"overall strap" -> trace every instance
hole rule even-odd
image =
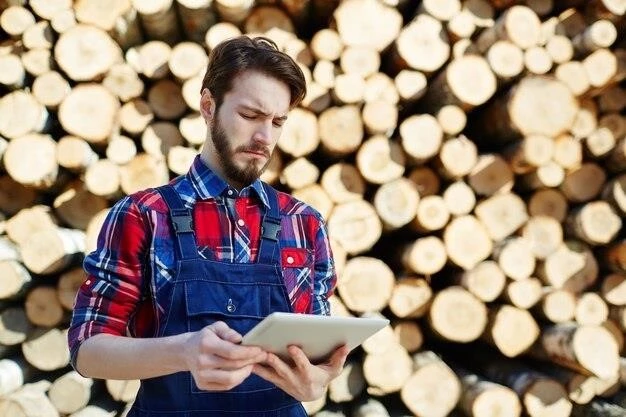
[[[261,227],[261,237],[259,246],[258,263],[270,264],[275,265],[279,265],[279,238],[281,227],[281,222],[278,198],[277,192],[269,185],[263,183],[263,188],[268,196],[269,208],[265,210]]]
[[[190,210],[184,206],[183,202],[179,195],[171,185],[164,185],[155,189],[161,194],[169,209],[172,227],[175,233],[180,259],[192,259],[200,257],[197,248],[193,226],[193,218]]]

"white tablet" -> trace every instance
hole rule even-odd
[[[351,350],[358,346],[371,336],[389,324],[389,320],[382,318],[365,318],[334,316],[326,316],[276,312],[269,315],[251,330],[243,336],[242,344],[259,346],[266,350],[274,353],[283,358],[289,358],[287,347],[292,344],[301,347],[311,362],[318,362],[328,357],[333,350],[344,344]]]

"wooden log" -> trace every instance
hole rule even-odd
[[[367,398],[359,401],[353,408],[351,416],[354,417],[385,417],[389,416],[389,413],[384,405],[380,402],[372,398]]]
[[[48,396],[51,402],[60,413],[68,414],[76,412],[87,406],[91,398],[94,380],[90,378],[86,378],[74,371],[70,371],[53,381],[48,392]]]
[[[306,187],[307,186],[316,183],[316,182],[320,174],[318,167],[303,157],[295,159],[286,165],[282,170],[280,178],[281,183],[286,185],[292,190]]]
[[[485,260],[476,265],[474,268],[460,272],[453,281],[467,290],[480,300],[484,302],[491,302],[500,296],[506,285],[506,278],[503,271],[497,263],[491,260]]]
[[[190,42],[182,42],[174,46],[169,57],[168,65],[171,73],[180,82],[182,82],[204,72],[208,63],[208,57],[204,49],[198,43]]]
[[[347,46],[365,46],[370,47],[380,52],[384,50],[398,37],[402,24],[402,17],[398,10],[384,5],[381,3],[371,0],[351,0],[341,3],[334,12],[334,18],[336,22],[338,32],[343,42]],[[359,16],[358,21],[354,19],[354,16]]]
[[[42,20],[27,28],[22,35],[22,42],[27,49],[51,49],[53,44],[53,33],[49,22],[45,20]]]
[[[132,136],[136,136],[142,133],[153,120],[154,118],[154,113],[147,102],[141,99],[134,99],[124,104],[119,111],[119,122],[122,129]]]
[[[381,354],[390,349],[392,349],[398,346],[398,339],[395,334],[391,325],[387,325],[363,342],[362,347],[363,351],[367,354]],[[368,313],[367,315],[371,317],[382,317],[381,313]]]
[[[341,279],[338,284],[338,292],[347,307],[352,311],[361,313],[366,312],[380,311],[388,305],[394,286],[395,277],[391,269],[383,262],[377,259],[368,257],[355,257],[348,261],[343,271]]]
[[[534,171],[527,174],[523,174],[519,179],[519,188],[523,190],[535,190],[545,188],[551,188],[558,187],[563,183],[566,174],[564,168],[554,161],[549,161],[548,163],[539,167]]]
[[[23,308],[18,306],[19,307],[10,307],[0,311],[0,344],[7,346],[12,346],[22,343],[26,338],[32,327]],[[0,393],[2,390],[0,387]]]
[[[311,111],[317,114],[322,112],[327,109],[331,106],[332,98],[328,88],[322,86],[316,82],[312,81],[307,86],[307,92],[305,97],[301,103],[302,107]]]
[[[606,329],[600,326],[588,326],[571,323],[560,323],[543,328],[541,334],[541,343],[535,344],[532,354],[538,357],[548,359],[561,365],[582,373],[595,375],[601,378],[609,378],[618,374],[619,364],[619,356],[617,343],[611,333]]]
[[[553,35],[548,41],[545,46],[545,48],[554,64],[559,65],[571,61],[574,56],[574,47],[571,41],[568,37],[561,35]]]
[[[100,212],[95,216],[93,217],[88,226],[86,231],[85,246],[85,253],[89,253],[95,250],[97,246],[97,238],[100,231],[103,225],[105,219],[110,209],[105,209]]]
[[[348,46],[342,51],[339,63],[341,69],[343,73],[360,75],[361,77],[365,78],[379,71],[380,65],[380,56],[376,50],[361,46]]]
[[[413,362],[405,348],[400,345],[397,345],[381,353],[373,354],[367,354],[363,361],[363,374],[369,386],[368,392],[373,390],[377,393],[384,395],[400,391],[413,372],[412,366]]]
[[[137,155],[137,148],[135,142],[131,139],[125,136],[115,136],[108,144],[105,153],[107,159],[119,165],[123,165],[131,161]]]
[[[84,251],[84,245],[85,233],[78,230],[58,228],[52,229],[35,231],[20,244],[21,255],[25,266],[32,272],[38,274],[52,274],[58,272],[66,267],[74,261],[76,257],[81,255]]]
[[[441,182],[439,177],[433,170],[426,166],[414,168],[409,174],[408,178],[417,185],[418,192],[421,197],[437,194],[440,188]]]
[[[141,143],[145,153],[157,159],[160,159],[167,156],[171,148],[175,146],[183,146],[184,140],[179,130],[175,124],[161,121],[150,124],[141,136]]]
[[[181,118],[179,122],[178,129],[183,138],[191,145],[196,147],[202,145],[206,139],[207,133],[207,127],[206,122],[200,113],[192,113]]]
[[[597,280],[598,272],[598,265],[596,260],[589,249],[584,243],[577,241],[567,240],[554,252],[546,258],[545,262],[541,263],[538,267],[537,271],[540,277],[546,282],[558,288],[563,288],[575,293],[581,292],[590,286]]]
[[[477,218],[471,215],[464,215],[453,219],[446,227],[444,231],[443,238],[447,254],[450,260],[455,264],[467,270],[473,268],[488,257],[492,250],[493,244],[485,227]]]
[[[416,70],[427,74],[431,74],[438,70],[446,63],[450,56],[450,45],[443,24],[437,19],[426,14],[418,14],[416,18],[407,25],[403,27],[395,41],[393,54],[394,65],[397,70],[407,69]]]
[[[200,43],[204,40],[206,34],[210,27],[217,23],[217,18],[216,14],[213,10],[211,0],[176,0],[176,6],[184,34],[186,38],[192,41]]]
[[[53,205],[55,212],[63,222],[73,228],[85,230],[89,222],[94,215],[100,211],[108,207],[108,202],[103,197],[95,195],[89,192],[82,181],[74,181],[65,188],[54,200]]]
[[[330,154],[339,156],[348,154],[353,152],[360,146],[363,135],[363,125],[359,109],[355,106],[347,105],[340,107],[333,107],[326,110],[319,116],[319,134],[322,146]]]
[[[12,260],[21,261],[19,251],[16,245],[6,236],[0,236],[0,260]],[[0,309],[4,308],[3,304],[0,302]]]
[[[423,351],[413,356],[414,372],[405,383],[401,391],[401,397],[402,401],[410,411],[416,415],[432,417],[448,415],[458,402],[461,396],[462,386],[456,374],[432,351]]]
[[[476,145],[464,135],[448,139],[443,142],[435,160],[436,167],[440,175],[447,179],[459,179],[471,173],[478,161],[478,153]]]
[[[26,297],[24,304],[25,312],[30,322],[35,326],[48,327],[55,327],[59,325],[63,319],[64,314],[63,309],[58,299],[56,288],[51,286],[38,286],[29,291]]]
[[[508,236],[518,229],[528,220],[525,204],[518,195],[507,193],[493,196],[481,202],[476,206],[475,213],[477,217],[482,223],[493,240],[498,241]]]
[[[151,79],[164,79],[169,73],[169,67],[168,63],[173,49],[165,42],[156,40],[152,40],[140,46],[136,51],[132,48],[127,51],[126,56],[127,61],[137,72],[142,74]],[[135,51],[135,54],[131,54],[131,51]],[[136,54],[136,57],[131,56]]]
[[[510,281],[504,290],[503,295],[504,300],[519,308],[525,309],[529,309],[539,302],[543,294],[542,289],[541,281],[534,277],[529,278],[517,281]]]
[[[9,415],[19,417],[34,417],[38,415],[43,415],[53,417],[59,417],[59,413],[54,407],[46,395],[46,390],[50,387],[50,382],[46,380],[41,380],[39,382],[25,385],[19,389],[7,395],[0,403],[0,415]]]
[[[70,356],[67,344],[67,331],[55,328],[49,329],[39,328],[32,332],[27,339],[22,345],[22,353],[27,362],[36,368],[43,371],[50,371],[65,368],[69,363]]]
[[[9,35],[13,37],[19,37],[31,26],[35,24],[35,18],[31,12],[27,9],[18,5],[13,5],[3,10],[0,16],[0,27]]]
[[[599,399],[595,399],[584,407],[577,408],[573,410],[572,417],[583,417],[581,416],[590,417],[617,417],[626,414],[626,409],[619,405],[611,403],[605,400]]]
[[[125,102],[140,97],[143,93],[144,89],[144,85],[137,73],[129,64],[118,64],[113,65],[102,81],[102,85],[106,88],[123,102]]]
[[[533,312],[539,317],[553,323],[562,323],[572,321],[575,315],[576,301],[575,294],[569,291],[560,289],[556,289],[552,287],[544,287],[541,302],[534,307]]]
[[[450,213],[448,210],[447,205],[442,197],[438,195],[431,195],[421,199],[418,204],[414,222],[411,224],[415,229],[421,232],[427,233],[442,229],[448,224],[450,217]]]
[[[32,85],[32,93],[36,100],[50,109],[57,109],[60,104],[69,93],[71,90],[69,83],[56,71],[50,71],[36,77]]]
[[[521,48],[512,42],[503,40],[497,41],[487,49],[486,54],[487,61],[491,69],[501,82],[510,80],[515,77],[521,74],[524,69],[524,53]]]
[[[553,63],[552,59],[550,55],[544,47],[538,46],[534,46],[524,51],[524,64],[529,74],[539,75],[543,75],[547,73],[551,70]]]
[[[552,160],[565,169],[575,169],[581,166],[583,161],[582,142],[569,135],[561,135],[554,140],[554,152],[552,156]]]
[[[364,99],[366,83],[363,77],[357,74],[344,74],[346,73],[337,75],[334,88],[332,91],[332,96],[337,104],[350,104],[355,105],[361,103]]]
[[[589,90],[591,86],[589,78],[584,66],[580,61],[569,61],[557,65],[555,72],[555,78],[567,86],[567,87],[574,96],[581,96]]]
[[[522,411],[522,407],[519,399],[516,393],[509,388],[499,384],[494,383],[469,372],[462,372],[455,368],[455,372],[459,375],[462,386],[462,395],[458,406],[466,415],[478,417],[490,415],[504,417],[519,417]]]
[[[467,115],[460,107],[453,105],[445,105],[437,112],[436,117],[438,122],[445,134],[452,136],[458,135],[465,129],[467,121]],[[459,138],[463,138],[464,136],[460,134]]]
[[[403,148],[410,160],[416,163],[422,163],[432,158],[437,155],[441,147],[443,139],[443,131],[436,118],[429,114],[422,114],[418,115],[412,115],[407,118],[400,124],[399,131],[401,138],[401,143]]]
[[[407,245],[401,253],[403,266],[408,269],[416,273],[424,275],[431,275],[440,271],[445,265],[448,257],[446,253],[446,247],[439,237],[431,235],[416,239],[413,243]]]
[[[609,171],[617,173],[623,172],[626,168],[626,139],[622,138],[611,151],[606,160],[605,165]]]
[[[389,113],[391,118],[397,121],[397,104],[399,103],[400,99],[398,92],[393,79],[385,73],[379,71],[367,77],[365,81],[365,91],[364,96],[365,104],[374,104],[378,102],[383,102],[388,105],[393,105],[394,109],[394,113]],[[383,122],[379,116],[377,123],[371,122],[373,128],[377,124],[382,124]],[[392,131],[390,130],[386,134],[391,136]],[[395,129],[395,124],[392,128]]]
[[[366,130],[369,134],[390,136],[396,127],[398,118],[398,111],[395,104],[384,100],[376,100],[372,101],[366,101],[362,111],[362,117]]]
[[[54,67],[51,51],[45,48],[39,48],[35,49],[32,49],[22,54],[21,59],[23,65],[26,71],[31,75],[35,77],[51,71]]]
[[[23,386],[26,381],[32,378],[33,368],[27,364],[20,358],[15,357],[2,359],[0,361],[0,397],[4,398],[9,394],[17,390]]]
[[[389,308],[394,315],[401,318],[415,318],[424,316],[429,307],[429,303],[432,297],[432,290],[430,286],[425,280],[420,278],[407,276],[401,278],[396,281],[389,303]]]
[[[59,107],[58,117],[64,129],[72,135],[83,138],[92,143],[100,144],[106,142],[113,133],[116,126],[115,121],[120,107],[118,99],[104,87],[98,84],[91,83],[75,86]],[[94,103],[99,103],[95,107]]]
[[[88,81],[97,79],[107,73],[113,65],[122,61],[122,53],[120,48],[107,33],[100,29],[89,25],[79,24],[61,34],[55,44],[54,57],[59,66],[69,78],[75,81]]]
[[[549,363],[542,363],[542,370],[560,383],[561,383],[568,393],[568,396],[571,401],[576,404],[588,404],[596,395],[596,385],[599,380],[597,377],[590,375],[586,375]]]
[[[111,396],[115,401],[130,402],[135,399],[140,386],[140,380],[115,380],[107,379],[105,382],[106,388]]]
[[[341,403],[354,401],[365,388],[366,384],[361,363],[353,360],[346,363],[339,376],[330,382],[328,389],[328,398],[335,403]]]
[[[487,309],[484,303],[476,298],[466,290],[459,286],[452,286],[444,289],[435,294],[428,315],[429,324],[435,332],[446,340],[463,343],[469,342],[477,339],[485,329],[487,324]]]
[[[391,181],[381,185],[376,192],[373,199],[374,206],[383,224],[384,229],[388,231],[398,229],[410,223],[415,217],[419,202],[419,196],[415,184],[409,180],[403,177]]]
[[[215,48],[215,46],[224,40],[241,35],[241,30],[235,25],[229,22],[219,22],[214,24],[207,30],[204,38],[204,42],[208,48],[209,51]]]
[[[503,157],[496,154],[481,154],[477,159],[474,165],[468,174],[468,183],[477,194],[490,196],[500,193],[505,193],[511,190],[514,184],[514,174],[510,166]]]
[[[365,191],[365,182],[360,173],[354,165],[343,163],[336,163],[327,168],[322,175],[320,183],[332,201],[336,203],[343,203],[362,199]]]
[[[520,399],[526,413],[531,417],[552,416],[566,417],[570,415],[572,409],[572,405],[568,398],[567,392],[558,381],[530,368],[520,361],[516,360],[484,356],[474,358],[473,362],[489,380],[507,386],[515,391]]]
[[[393,330],[398,340],[398,343],[410,353],[415,353],[422,347],[424,340],[423,334],[419,326],[415,321],[409,320],[405,320],[401,321],[398,321],[393,324]]]
[[[523,49],[527,49],[538,44],[541,33],[541,21],[535,12],[526,6],[516,5],[505,10],[498,18],[493,27],[487,29],[480,34],[476,41],[477,46],[480,52],[484,52],[494,43],[498,40],[508,40]]]
[[[599,326],[608,319],[609,311],[607,304],[598,294],[591,292],[587,292],[579,296],[576,307],[575,318],[576,322],[583,325]]]
[[[592,162],[583,164],[580,168],[568,172],[560,188],[569,201],[580,203],[588,201],[598,196],[606,180],[606,175],[604,169],[598,165]]]
[[[531,216],[547,216],[552,218],[561,223],[565,219],[568,209],[568,202],[564,195],[559,190],[549,189],[540,189],[532,194],[528,202],[528,211]]]
[[[591,86],[595,88],[606,88],[620,81],[626,77],[626,61],[623,56],[619,56],[607,49],[599,49],[586,57],[582,62],[588,76]]]
[[[497,85],[495,76],[491,70],[486,59],[477,55],[465,55],[452,60],[440,74],[433,80],[432,85],[423,99],[425,107],[432,110],[437,110],[446,105],[457,105],[466,112],[477,106],[484,104],[495,94]]]
[[[344,48],[343,42],[337,31],[331,28],[324,28],[316,31],[311,39],[310,44],[311,52],[317,60],[335,61],[339,59]]]
[[[400,145],[381,135],[377,135],[369,139],[361,145],[356,155],[356,160],[357,166],[362,176],[371,183],[378,184],[383,184],[400,178],[404,172],[405,166],[404,154]]]
[[[530,349],[539,336],[540,330],[538,325],[533,317],[527,310],[508,305],[501,305],[489,310],[489,318],[484,337],[487,341],[491,343],[504,355],[510,358],[518,356]]]
[[[563,231],[560,222],[551,217],[542,215],[531,216],[523,227],[521,234],[530,248],[532,255],[537,259],[542,260],[558,249],[559,245],[563,242]]]
[[[454,216],[459,216],[471,213],[476,203],[476,197],[471,187],[462,181],[455,181],[446,188],[443,193],[443,198],[449,212]]]
[[[41,230],[52,229],[56,228],[55,220],[51,214],[50,206],[38,205],[27,207],[21,210],[6,222],[6,233],[12,241],[19,245],[23,245],[26,240],[33,234]]]
[[[300,108],[295,108],[289,112],[287,121],[284,123],[281,135],[277,144],[281,151],[296,158],[306,156],[310,154],[317,149],[320,141],[320,137],[318,133],[318,123],[315,114],[310,111]]]
[[[313,183],[312,185],[293,191],[292,194],[295,198],[299,199],[315,208],[321,214],[324,219],[329,220],[332,211],[334,207],[334,203],[331,199],[329,195],[322,186]],[[335,237],[338,243],[342,246],[347,243],[352,247],[349,242],[350,238],[343,239],[339,239],[339,237]],[[363,231],[358,233],[364,233]]]
[[[93,0],[80,0],[75,3],[73,8],[76,15],[75,18],[81,23],[97,27],[109,33],[114,40],[125,50],[130,47],[141,43],[143,36],[140,27],[137,11],[133,6],[130,0],[119,0],[100,2]]]
[[[148,102],[155,115],[161,119],[166,120],[173,120],[182,116],[186,110],[186,105],[183,98],[180,85],[170,80],[159,80],[148,90]]]
[[[161,40],[171,45],[180,40],[180,32],[174,7],[173,6],[173,0],[160,0],[156,1],[142,0],[132,0],[133,7],[138,11],[144,32],[149,39]]]
[[[73,27],[77,24],[75,16],[75,13],[73,9],[65,9],[60,11],[59,11],[54,15],[50,21],[51,26],[56,33],[61,34],[67,31]]]
[[[519,141],[511,145],[503,152],[510,165],[513,172],[517,174],[524,174],[532,171],[539,167],[548,163],[552,159],[554,152],[554,139],[540,135],[532,135],[525,137]]]
[[[67,0],[48,1],[40,0],[35,0],[30,2],[30,6],[36,15],[43,19],[50,20],[55,13],[61,10],[68,9],[72,6],[71,1]]]
[[[11,89],[18,89],[24,87],[26,73],[20,57],[14,54],[9,54],[0,56],[0,84],[4,85]]]
[[[57,296],[59,302],[64,309],[71,311],[74,305],[74,301],[78,290],[85,280],[86,278],[86,272],[81,268],[74,268],[60,275],[57,285]]]
[[[626,92],[618,86],[614,86],[607,89],[600,94],[597,99],[599,108],[603,113],[612,112],[619,112],[626,107]]]
[[[295,32],[295,28],[291,19],[287,13],[283,9],[273,5],[263,5],[256,8],[252,8],[245,18],[244,29],[244,33],[264,33],[275,41],[281,49],[287,39],[292,38]],[[245,1],[246,4],[253,5],[253,2]],[[279,35],[275,36],[277,30]]]
[[[167,166],[164,160],[158,159],[146,153],[142,153],[134,157],[132,161],[120,168],[120,185],[123,192],[127,194],[131,194],[140,190],[165,184],[168,180]]]
[[[84,179],[85,185],[88,191],[95,195],[110,199],[117,197],[120,193],[121,182],[120,175],[120,168],[113,162],[107,159],[102,159],[95,162],[88,167],[85,173]]]
[[[566,222],[566,228],[569,234],[578,238],[591,245],[603,245],[608,243],[614,239],[621,228],[622,222],[620,218],[606,201],[595,201],[576,208],[569,213]]]
[[[50,135],[35,134],[33,133],[13,139],[9,144],[4,155],[4,165],[9,175],[16,181],[26,186],[38,189],[49,189],[57,183],[59,168],[55,157],[56,149],[56,143]]]
[[[602,48],[608,48],[617,40],[617,31],[614,24],[608,20],[597,20],[589,25],[584,31],[572,39],[577,54],[584,56]]]
[[[3,96],[0,100],[0,135],[8,139],[14,139],[25,135],[31,132],[41,132],[46,129],[48,121],[48,113],[43,105],[36,101],[36,99],[28,92],[17,90]]]
[[[514,280],[520,280],[529,278],[535,269],[535,258],[531,250],[530,243],[523,237],[510,237],[500,242],[494,249],[493,257],[498,263],[505,275]]]
[[[485,126],[489,135],[504,140],[535,134],[554,137],[566,132],[573,123],[578,107],[578,102],[565,84],[551,78],[535,76],[526,76],[503,97],[495,100],[490,104],[484,120],[491,120]],[[558,114],[549,114],[543,110],[547,108],[559,108]]]
[[[450,37],[455,40],[464,39],[469,39],[475,33],[476,29],[476,25],[474,21],[474,16],[467,9],[463,9],[451,19],[447,23],[447,30]]]
[[[422,72],[403,69],[394,77],[394,81],[400,100],[406,103],[411,103],[420,99],[427,91],[427,81],[426,77]]]
[[[315,64],[312,72],[313,80],[314,81],[325,88],[329,89],[334,88],[336,76],[339,74],[337,68],[333,62],[325,59],[319,59]]]

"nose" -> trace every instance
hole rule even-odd
[[[253,140],[256,142],[261,143],[267,146],[271,144],[273,140],[273,128],[272,121],[271,120],[267,121],[264,121],[258,125],[253,136]]]

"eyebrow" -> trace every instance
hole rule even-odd
[[[239,107],[245,110],[247,110],[263,116],[268,117],[270,116],[270,114],[256,107],[251,106],[243,104],[239,106]],[[284,114],[284,116],[277,117],[278,120],[283,121],[287,120],[288,116]]]

